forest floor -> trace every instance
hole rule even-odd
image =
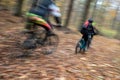
[[[79,39],[81,36],[79,33],[75,32],[76,33],[71,32],[67,32],[63,30],[56,30],[56,32],[59,36],[60,40],[58,48],[56,52],[52,54],[48,55],[44,55],[40,53],[36,52],[33,53],[32,56],[24,58],[14,58],[10,57],[11,55],[18,54],[21,52],[19,51],[14,49],[15,43],[17,39],[11,39],[14,38],[12,37],[19,36],[18,33],[22,30],[24,26],[23,22],[21,18],[12,16],[6,11],[0,11],[0,80],[120,80],[120,41],[115,39],[109,39],[105,37],[101,36],[95,36],[92,43],[91,48],[85,53],[87,54],[75,54],[75,47],[76,43]]]

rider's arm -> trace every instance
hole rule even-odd
[[[98,35],[99,34],[99,30],[95,27],[94,28],[93,26],[95,35]]]
[[[54,4],[52,4],[49,6],[50,12],[54,17],[57,24],[61,24],[61,15],[59,7],[58,7]]]
[[[58,8],[55,4],[51,4],[50,6],[49,4],[49,9],[51,14],[56,17],[61,17],[61,15],[59,7]]]
[[[54,18],[56,22],[56,23],[61,25],[61,18],[59,17],[54,17]]]

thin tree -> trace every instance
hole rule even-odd
[[[96,16],[100,16],[96,18],[96,22],[99,23],[103,23],[98,25],[102,27],[103,25],[104,27],[104,22],[102,21],[105,21],[105,16],[106,10],[106,6],[104,5],[105,1],[106,0],[102,0],[101,3],[101,4],[97,11]]]
[[[93,19],[96,15],[96,9],[98,0],[95,0],[95,1],[92,13],[92,17]]]
[[[91,5],[90,5],[92,1],[93,0],[86,0],[85,3],[84,10],[82,14],[82,17],[81,22],[79,26],[82,26],[83,22],[85,22],[85,20],[86,20],[89,13],[89,10]]]
[[[14,15],[17,16],[21,16],[22,14],[22,9],[23,1],[25,0],[16,0],[16,6]]]
[[[74,0],[70,0],[70,2],[68,6],[68,10],[66,19],[64,25],[65,28],[66,26],[66,29],[68,25],[70,20],[73,7],[73,4]]]
[[[115,26],[115,24],[117,20],[117,15],[120,13],[118,12],[120,8],[120,3],[119,3],[116,9],[115,17],[114,18],[112,22],[111,28],[114,28]]]
[[[1,4],[2,0],[0,0],[0,6],[1,8]]]
[[[117,35],[116,33],[115,38],[119,39],[120,41],[120,26],[119,26],[117,28]],[[120,25],[120,22],[119,24],[117,25]]]
[[[119,1],[119,5],[118,5],[116,10],[117,12],[116,13],[116,17],[113,19],[112,28],[113,26],[115,23],[116,20],[117,22],[117,16],[120,9],[120,3]],[[119,24],[120,26],[120,22],[117,27],[117,33],[115,37],[120,40],[120,28]]]

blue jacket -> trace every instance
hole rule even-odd
[[[47,19],[50,13],[49,9],[49,5],[53,4],[55,3],[51,0],[41,0],[43,1],[39,0],[37,1],[39,1],[36,6],[30,9],[29,12],[32,13],[36,14],[37,15],[41,16],[46,19],[46,17]]]

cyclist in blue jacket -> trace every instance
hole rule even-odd
[[[91,40],[96,33],[96,29],[93,25],[92,22],[93,24],[93,19],[91,18],[89,19],[82,25],[82,29],[80,31],[82,35],[83,40],[84,38],[85,44],[87,43],[89,34],[91,34]]]
[[[39,18],[41,18],[45,20],[48,24],[50,26],[43,26],[48,32],[52,32],[51,31],[52,26],[49,20],[49,16],[52,15],[54,16],[56,22],[58,27],[61,27],[61,17],[60,19],[61,15],[60,10],[58,6],[56,6],[56,3],[55,5],[54,0],[38,0],[36,4],[37,5],[35,5],[32,7],[31,8],[28,12],[27,15],[29,18],[27,21],[27,24],[25,28],[28,30],[30,29],[31,24],[30,23],[30,19],[35,19],[33,20],[39,21]]]

